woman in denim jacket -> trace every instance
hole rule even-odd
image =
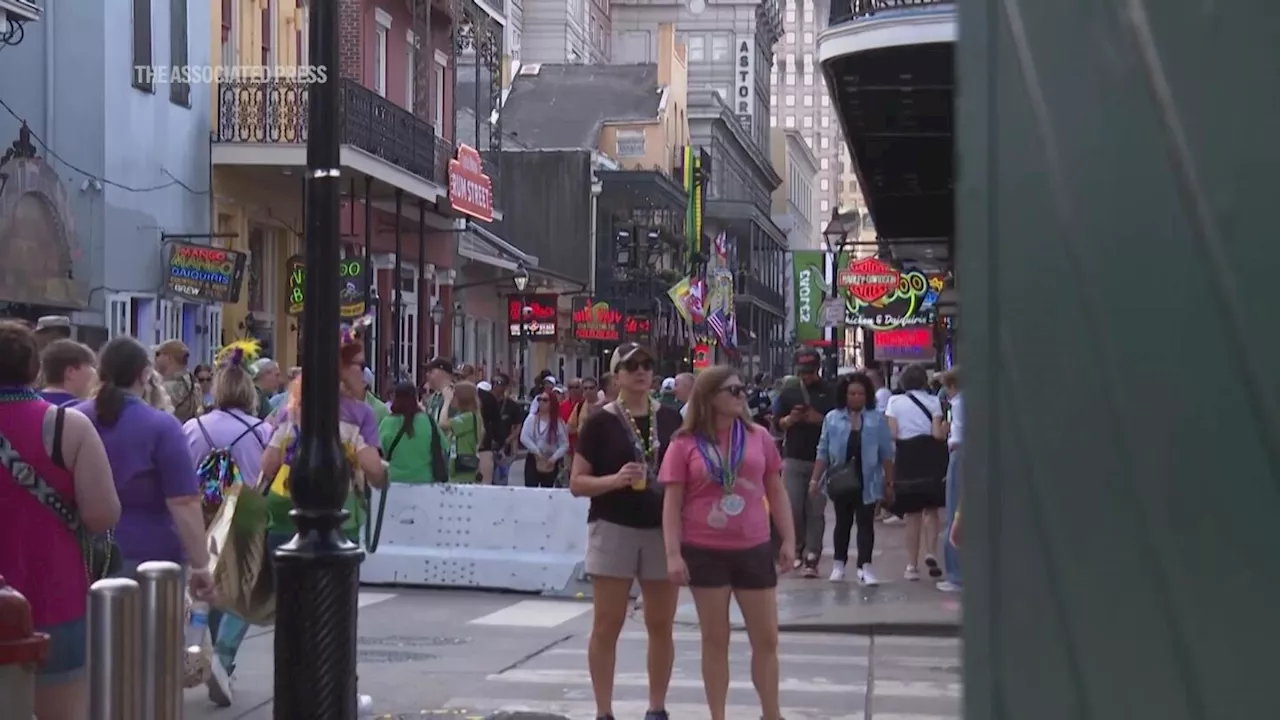
[[[882,412],[875,410],[874,388],[868,376],[861,372],[839,378],[835,396],[844,406],[828,412],[824,418],[810,488],[811,493],[821,492],[825,483],[825,472],[829,468],[852,462],[860,475],[862,492],[830,497],[836,516],[833,540],[835,555],[830,581],[836,582],[844,580],[852,529],[856,523],[856,562],[857,576],[861,584],[869,586],[879,584],[871,566],[875,535],[875,515],[877,504],[892,498],[894,441],[888,423]]]

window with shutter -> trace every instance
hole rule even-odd
[[[220,61],[223,66],[229,66],[237,64],[235,35],[237,24],[236,13],[238,9],[232,0],[221,0],[221,50]]]
[[[175,68],[183,68],[189,64],[188,13],[188,0],[170,0],[170,64]],[[175,76],[170,83],[170,102],[190,108],[191,87],[187,77]]]
[[[153,65],[152,42],[152,15],[151,0],[132,0],[132,84],[135,88],[150,93],[154,93],[154,83],[151,70]]]
[[[274,18],[274,0],[263,0],[261,14],[261,35],[262,39],[261,52],[261,65],[265,68],[272,68],[274,64],[274,56],[273,47],[275,27]]]

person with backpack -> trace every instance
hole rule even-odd
[[[260,474],[262,457],[271,436],[271,426],[256,416],[260,399],[249,366],[257,349],[251,344],[240,344],[225,348],[213,373],[212,405],[207,413],[187,421],[183,427],[202,492],[202,501],[206,526],[211,522],[221,505],[223,492],[235,483],[256,484]],[[207,686],[210,700],[220,707],[230,706],[234,699],[230,679],[236,653],[248,630],[248,624],[238,617],[213,611],[210,615],[210,635],[213,639],[215,656]]]

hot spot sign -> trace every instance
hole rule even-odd
[[[449,198],[452,207],[460,212],[485,222],[491,222],[493,218],[493,202],[492,185],[490,177],[484,173],[481,157],[475,149],[466,145],[458,145],[456,158],[450,161],[448,166]]]
[[[537,295],[512,296],[508,303],[509,338],[516,339],[521,338],[521,323],[524,325],[524,337],[530,340],[555,340],[557,336],[557,314],[558,296],[553,294],[535,294]]]

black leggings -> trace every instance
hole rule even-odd
[[[875,538],[875,503],[863,504],[860,492],[831,501],[836,516],[833,538],[835,560],[847,563],[850,539],[855,523],[857,527],[856,542],[856,567],[860,569],[863,565],[871,564]]]
[[[561,463],[558,461],[552,471],[548,473],[542,473],[538,471],[535,456],[532,454],[527,454],[524,469],[524,478],[526,487],[537,488],[555,488],[557,483]]]

